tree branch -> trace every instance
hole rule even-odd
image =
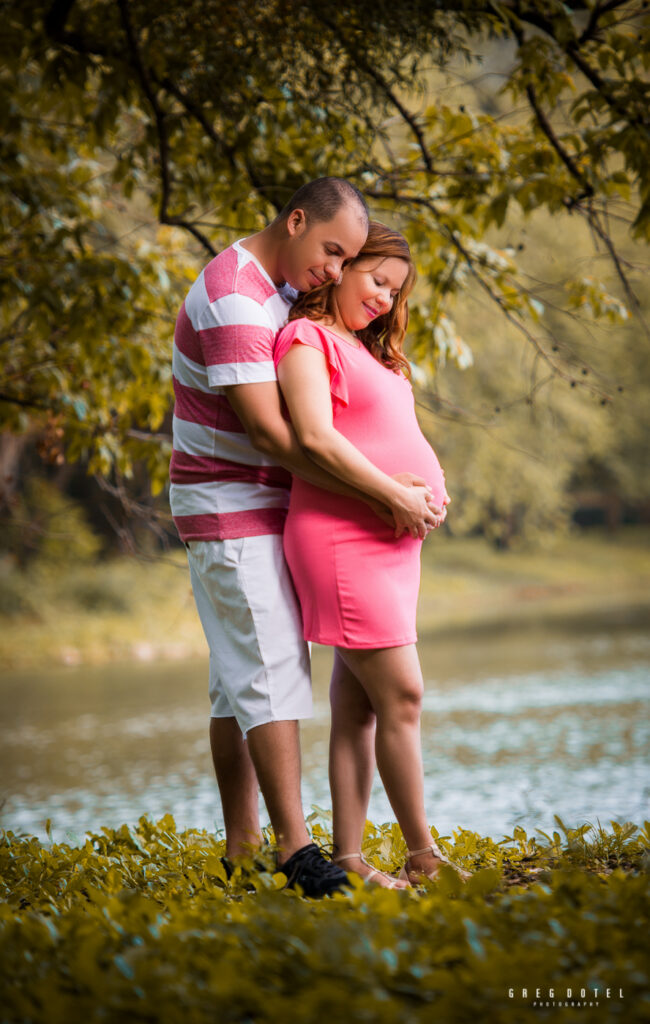
[[[588,23],[578,39],[578,43],[581,47],[586,42],[590,40],[597,34],[600,29],[598,22],[603,15],[620,7],[625,6],[628,0],[608,0],[608,2],[602,4],[597,1],[592,9]]]
[[[167,76],[158,83],[169,93],[175,97],[189,115],[199,123],[208,137],[224,152],[233,171],[238,170],[233,149],[215,130],[202,109]]]
[[[83,48],[85,40],[77,33],[68,31],[65,27],[70,12],[76,0],[55,0],[44,19],[44,27],[47,34],[55,41],[70,45],[77,49]]]
[[[241,173],[241,169],[236,162],[235,149],[219,136],[201,108],[167,76],[158,83],[168,92],[176,98],[190,116],[194,118],[201,126],[206,135],[225,153],[233,173]],[[283,206],[267,194],[267,190],[258,177],[253,166],[248,158],[244,158],[244,165],[251,184],[261,197],[272,204],[278,213]]]
[[[160,509],[130,497],[119,473],[116,473],[116,483],[112,484],[108,479],[97,474],[94,478],[100,488],[118,501],[127,518],[127,524],[120,524],[105,505],[101,505],[102,512],[113,529],[124,545],[126,550],[137,556],[137,542],[133,532],[128,524],[135,519],[143,520],[146,526],[158,537],[165,549],[169,549],[169,536],[175,536],[175,532],[165,528],[171,526],[171,516]]]
[[[559,157],[573,178],[580,183],[584,191],[580,198],[587,198],[594,195],[594,190],[592,185],[585,176],[578,168],[559,140],[538,100],[536,91],[533,85],[529,84],[526,87],[526,94],[541,129],[546,136]]]
[[[35,409],[41,411],[47,411],[49,407],[33,400],[26,399],[16,396],[11,395],[6,393],[0,392],[0,401],[9,404],[13,404],[23,408]]]
[[[332,33],[339,41],[348,55],[361,70],[378,85],[386,97],[410,128],[416,139],[422,155],[426,169],[431,174],[435,173],[432,160],[428,150],[423,132],[417,120],[398,98],[390,86],[377,69],[363,60],[356,51],[352,49],[342,37],[338,28],[325,16],[320,6],[315,14],[319,19]]]
[[[526,8],[515,0],[503,0],[502,7],[520,21],[535,26],[551,39],[554,44],[567,55],[603,98],[611,109],[621,118],[630,124],[638,127],[647,128],[648,119],[640,116],[632,116],[629,110],[611,93],[606,82],[580,51],[582,38],[575,35],[564,43],[560,41],[553,18],[543,14],[539,8]],[[623,5],[628,0],[611,0],[600,7],[598,18],[607,11]],[[516,26],[510,20],[508,25],[516,36]]]
[[[619,117],[631,125],[646,129],[650,122],[647,117],[631,116],[630,110],[617,99],[608,89],[605,81],[582,55],[579,50],[577,44],[567,44],[566,53],[599,93],[610,107]]]
[[[429,210],[435,217],[440,231],[462,257],[472,275],[490,298],[499,308],[504,316],[526,339],[533,347],[540,357],[550,368],[555,375],[575,386],[576,380],[556,363],[534,335],[518,317],[513,314],[502,297],[491,288],[489,284],[477,270],[470,252],[465,247],[455,231],[446,225],[435,205],[431,200],[423,197],[404,196],[394,192],[370,192],[365,193],[373,198],[390,199],[396,202],[423,207]],[[593,386],[584,384],[590,391],[595,392]]]
[[[224,152],[234,173],[242,173],[236,161],[234,148],[218,135],[200,107],[167,76],[161,80],[152,72],[147,71],[141,58],[129,12],[125,0],[118,0],[122,23],[129,43],[129,49],[136,73],[141,84],[146,98],[153,111],[158,135],[161,170],[161,184],[163,192],[159,218],[160,222],[183,228],[192,234],[211,255],[215,255],[216,251],[207,238],[191,222],[168,214],[171,191],[171,183],[169,179],[169,147],[164,120],[164,114],[157,99],[152,83],[162,88],[179,102],[190,116],[198,122],[211,140]],[[69,46],[81,54],[120,58],[122,51],[108,49],[95,41],[90,42],[79,33],[66,31],[65,26],[68,16],[76,0],[56,0],[45,19],[45,31],[53,41]],[[281,206],[270,196],[248,160],[245,169],[253,188],[279,211]]]
[[[131,428],[126,431],[126,436],[137,441],[149,442],[158,444],[171,443],[173,439],[171,434],[161,433],[151,433],[133,428]]]
[[[635,310],[646,336],[650,339],[650,329],[645,319],[640,302],[632,288],[623,267],[623,263],[609,234],[601,225],[597,212],[593,208],[587,211],[580,211],[586,218],[591,228],[606,246],[624,290],[630,304]]]
[[[169,146],[164,113],[159,103],[148,74],[140,55],[136,37],[129,14],[127,0],[117,0],[123,25],[134,65],[145,96],[153,112],[158,139],[161,185],[161,196],[159,210],[160,223],[181,227],[193,235],[211,255],[215,256],[217,252],[205,235],[192,224],[180,217],[172,216],[168,211],[171,194],[171,178],[169,168]]]
[[[423,132],[417,121],[417,119],[401,102],[388,84],[376,70],[369,65],[362,68],[380,87],[389,101],[408,125],[416,138],[427,172],[433,175],[436,173],[431,156],[428,150]]]

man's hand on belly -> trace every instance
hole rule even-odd
[[[366,503],[379,519],[394,530],[396,524],[393,516],[389,508],[376,499],[366,498]]]

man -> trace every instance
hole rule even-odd
[[[304,453],[282,411],[272,354],[275,335],[285,321],[296,290],[306,291],[340,275],[345,262],[357,254],[367,236],[368,214],[362,195],[343,179],[322,178],[301,187],[269,227],[221,252],[204,269],[191,288],[180,311],[175,330],[173,361],[175,397],[170,502],[175,523],[187,550],[194,595],[210,650],[211,748],[222,803],[229,859],[241,855],[262,840],[257,806],[260,785],[278,845],[278,867],[309,896],[333,893],[347,879],[343,871],[326,859],[309,839],[301,804],[298,720],[311,714],[309,652],[302,638],[300,615],[282,551],[282,535],[292,471],[318,485],[367,499],[317,467]],[[402,506],[390,508],[398,527],[423,532],[432,521],[423,487],[404,487]]]

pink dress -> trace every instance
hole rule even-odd
[[[327,492],[294,476],[283,546],[302,609],[305,639],[346,648],[375,648],[405,645],[416,642],[416,610],[420,579],[420,540],[405,535],[395,540],[394,531],[380,520],[364,502]],[[407,379],[381,365],[363,346],[357,348],[323,325],[304,318],[290,322],[277,337],[274,353],[276,367],[293,344],[306,344],[323,351],[329,364],[334,427],[354,444],[376,466],[390,475],[408,471],[422,476],[431,486],[438,505],[445,494],[444,475],[435,453],[423,435],[416,419],[413,392]]]

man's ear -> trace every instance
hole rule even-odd
[[[305,212],[302,209],[298,208],[291,211],[286,220],[287,231],[290,237],[298,237],[305,232],[307,225]]]

